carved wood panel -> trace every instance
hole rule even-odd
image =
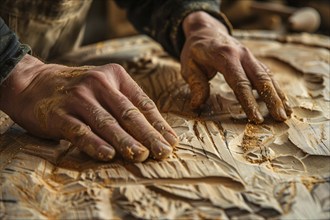
[[[188,108],[189,89],[181,77],[179,63],[167,57],[160,47],[145,37],[141,36],[107,42],[85,47],[64,57],[60,62],[77,65],[84,64],[101,64],[111,62],[120,62],[155,102],[165,118],[178,134],[181,141],[171,157],[163,161],[155,161],[150,159],[144,163],[128,163],[117,157],[111,164],[94,161],[66,141],[54,142],[38,139],[27,134],[2,113],[0,119],[0,182],[1,186],[0,203],[0,218],[9,219],[129,219],[133,218],[196,219],[264,219],[272,217],[282,219],[330,219],[330,148],[329,144],[330,124],[330,90],[329,49],[324,46],[330,39],[313,35],[301,35],[281,37],[261,32],[236,32],[236,36],[263,62],[269,66],[281,86],[288,96],[294,112],[291,118],[283,123],[276,122],[269,117],[265,105],[258,99],[261,110],[266,118],[265,123],[258,125],[249,123],[234,95],[219,73],[211,82],[211,96],[202,110],[194,113]]]

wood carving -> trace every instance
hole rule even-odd
[[[158,162],[151,159],[144,163],[128,163],[118,158],[109,164],[92,160],[66,141],[54,142],[38,139],[28,135],[16,125],[10,127],[12,122],[2,113],[0,120],[0,152],[0,219],[150,219],[269,219],[330,219],[330,145],[329,141],[330,127],[330,68],[330,53],[324,42],[330,38],[307,35],[281,37],[260,32],[237,32],[236,36],[263,62],[270,67],[279,83],[288,96],[294,112],[291,118],[283,123],[276,122],[269,117],[265,105],[260,101],[260,108],[266,118],[265,123],[258,125],[248,123],[244,114],[233,93],[219,73],[211,82],[211,96],[201,111],[195,113],[189,109],[189,89],[181,77],[179,64],[167,56],[160,47],[145,37],[141,36],[107,42],[85,47],[64,57],[59,61],[76,65],[101,64],[111,62],[120,62],[156,103],[165,118],[178,134],[180,141],[172,156],[166,160]]]

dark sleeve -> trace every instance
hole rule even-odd
[[[230,32],[232,28],[230,24],[224,15],[220,11],[220,0],[116,0],[117,4],[121,7],[126,9],[128,13],[128,17],[137,30],[148,35],[160,43],[168,53],[177,58],[179,58],[185,39],[182,27],[182,20],[190,13],[196,11],[205,11],[225,24]]]
[[[20,43],[15,33],[10,30],[1,17],[0,18],[0,85],[6,79],[11,71],[15,66],[23,57],[25,54],[31,51],[29,47],[27,45],[21,44]]]

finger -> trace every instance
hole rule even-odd
[[[255,123],[262,123],[264,119],[259,110],[258,105],[252,91],[252,87],[250,82],[245,73],[240,63],[235,61],[231,62],[228,62],[225,68],[222,68],[224,77],[229,86],[233,89],[236,97],[241,105],[249,120]]]
[[[163,159],[168,157],[172,153],[172,148],[169,144],[159,132],[150,124],[142,113],[131,103],[129,99],[117,90],[113,89],[109,87],[103,92],[102,97],[102,104],[107,110],[111,112],[123,129],[127,131],[131,135],[138,141],[148,148],[151,152],[152,156],[156,159]]]
[[[279,85],[275,79],[271,76],[271,79],[275,88],[277,92],[277,94],[278,94],[282,101],[282,103],[285,109],[286,115],[289,116],[293,113],[293,111],[290,105],[286,96],[282,90],[281,90]]]
[[[178,142],[178,138],[174,131],[161,115],[153,101],[149,98],[137,84],[121,66],[117,65],[106,65],[110,70],[112,76],[116,76],[116,80],[120,86],[116,88],[121,91],[141,112],[145,116],[148,121],[166,140],[171,146],[175,146]]]
[[[159,132],[151,125],[140,111],[124,96],[121,98],[122,100],[126,99],[125,101],[121,101],[117,102],[119,106],[117,110],[112,108],[112,110],[118,119],[120,124],[124,127],[124,129],[139,141],[151,150],[152,156],[156,159],[163,159],[168,157],[172,152],[172,148],[169,144]]]
[[[277,93],[281,99],[286,112],[287,116],[290,116],[293,112],[293,111],[288,101],[287,97],[283,91],[281,89],[279,85],[275,79],[274,79],[273,75],[269,69],[266,65],[260,62],[259,63],[268,74],[270,77],[272,81]]]
[[[95,159],[104,161],[108,161],[112,159],[115,155],[115,151],[113,147],[93,133],[88,126],[79,120],[69,115],[66,115],[61,117],[57,117],[56,120],[60,126],[60,132],[62,137],[70,141],[73,145],[78,147],[78,148],[86,153]]]
[[[189,85],[191,92],[191,98],[190,105],[192,109],[196,109],[200,107],[206,101],[210,94],[210,88],[207,76],[203,73],[203,72],[194,61],[190,60],[185,66],[182,66],[182,75],[186,81]]]
[[[263,100],[266,104],[269,111],[273,118],[279,121],[283,121],[287,119],[287,117],[282,101],[277,93],[277,92],[270,77],[266,71],[260,66],[258,61],[254,57],[252,54],[248,53],[248,54],[243,61],[242,59],[243,67],[247,75],[255,89],[256,89]]]
[[[129,99],[140,111],[144,115],[148,121],[166,140],[171,146],[175,146],[178,142],[178,138],[174,131],[161,115],[157,108],[155,104],[143,91],[133,79],[129,77],[126,81],[125,85],[122,86],[121,90],[124,95],[129,98]]]
[[[120,126],[115,118],[110,114],[100,105],[94,100],[90,99],[85,105],[86,106],[77,108],[77,114],[81,116],[83,120],[87,123],[96,134],[105,140],[112,145],[121,156],[126,160],[134,162],[141,162],[147,159],[149,155],[149,150],[136,140],[129,134]]]

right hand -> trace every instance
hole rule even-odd
[[[274,80],[270,70],[253,55],[250,50],[243,45],[229,34],[227,29],[221,22],[205,12],[194,12],[187,16],[183,22],[183,28],[186,39],[181,55],[182,73],[183,77],[190,86],[192,99],[190,104],[193,109],[199,108],[207,99],[210,93],[210,87],[209,82],[218,72],[222,73],[226,81],[231,88],[246,114],[249,121],[256,123],[262,123],[264,119],[259,109],[257,101],[253,94],[253,88],[257,91],[265,103],[270,113],[275,120],[280,121],[285,121],[291,115],[292,111],[287,98],[276,81]]]
[[[5,112],[16,122],[32,134],[41,137],[55,139],[66,139],[93,158],[104,161],[110,161],[118,152],[126,161],[141,162],[147,159],[150,153],[154,159],[164,159],[170,155],[173,147],[177,142],[177,137],[175,133],[158,111],[153,101],[149,98],[120,65],[112,64],[96,67],[70,67],[53,64],[45,64],[33,56],[25,55],[23,59],[17,64],[6,81],[0,87],[0,108]]]

